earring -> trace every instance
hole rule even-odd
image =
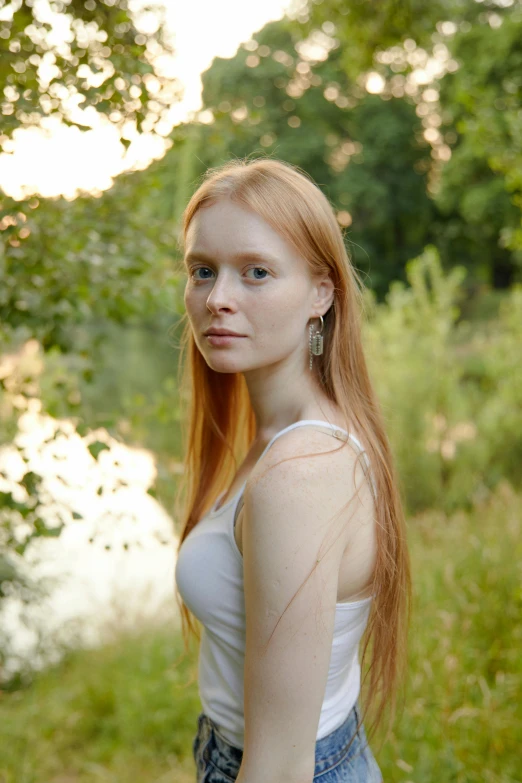
[[[312,367],[312,355],[321,355],[323,352],[323,336],[322,334],[324,326],[323,317],[320,315],[317,317],[321,319],[321,330],[314,333],[312,324],[309,325],[309,333],[310,337],[309,342],[309,350],[310,362],[309,367],[311,371]]]

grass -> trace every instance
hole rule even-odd
[[[522,743],[522,716],[520,678],[522,667],[522,554],[521,519],[522,497],[504,482],[493,496],[470,512],[447,516],[435,510],[408,520],[414,579],[414,613],[410,639],[410,672],[403,710],[387,743],[376,754],[386,783],[521,783],[520,750]],[[187,659],[175,664],[184,649],[177,626],[142,629],[139,633],[118,635],[113,642],[97,650],[72,652],[58,667],[39,674],[29,688],[0,695],[0,783],[79,783],[101,781],[128,783],[195,783],[195,771],[191,748],[200,706],[197,689],[197,648],[194,644]]]
[[[493,497],[469,514],[459,513],[447,517],[436,511],[425,513],[409,521],[415,588],[414,615],[410,637],[410,676],[405,699],[405,709],[388,744],[378,757],[386,780],[421,783],[432,781],[454,783],[521,783],[520,750],[522,742],[521,676],[522,672],[522,497],[514,493],[509,484],[502,483]]]
[[[196,681],[188,687],[182,687],[197,675],[196,655],[192,654],[176,667],[174,663],[183,650],[180,636],[171,629],[148,628],[133,635],[127,633],[98,650],[71,652],[59,666],[38,676],[28,689],[4,695],[0,703],[0,720],[2,739],[0,746],[0,782],[5,783],[74,783],[82,781],[98,781],[164,783],[193,783],[194,771],[191,748],[199,706]]]

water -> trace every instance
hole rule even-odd
[[[18,501],[26,500],[27,492],[17,483],[30,469],[43,477],[42,492],[47,497],[43,515],[48,525],[57,524],[59,511],[70,518],[72,509],[81,514],[83,519],[70,519],[58,538],[42,538],[32,541],[25,555],[16,562],[31,577],[49,581],[49,596],[26,607],[15,597],[2,601],[1,633],[8,638],[9,655],[5,668],[7,674],[14,672],[24,660],[39,668],[60,657],[61,643],[77,645],[97,645],[113,631],[137,628],[144,620],[161,619],[177,624],[177,606],[174,596],[174,572],[177,541],[172,520],[163,508],[147,491],[154,483],[157,472],[153,453],[145,449],[129,447],[115,440],[103,428],[81,438],[70,420],[57,420],[41,414],[39,400],[30,400],[30,408],[19,418],[19,431],[13,443],[0,448],[0,469],[7,477],[0,479],[0,491],[12,491]],[[109,446],[94,459],[87,446],[96,440]],[[19,536],[23,535],[24,526],[22,522],[18,527]]]

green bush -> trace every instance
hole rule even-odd
[[[503,477],[516,484],[522,449],[522,370],[516,359],[522,336],[522,286],[514,287],[501,303],[497,320],[478,324],[459,319],[459,303],[462,293],[461,285],[466,273],[462,267],[455,267],[445,277],[435,248],[429,246],[422,255],[407,265],[408,288],[400,281],[392,285],[385,303],[377,304],[371,291],[366,292],[368,319],[365,328],[365,343],[371,371],[383,410],[398,469],[407,508],[410,513],[431,507],[446,511],[471,507],[473,502],[488,494]]]

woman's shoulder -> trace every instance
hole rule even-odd
[[[370,482],[359,451],[348,442],[343,442],[312,427],[300,427],[293,429],[276,440],[256,466],[247,480],[244,495],[253,517],[258,521],[258,536],[272,539],[274,524],[288,524],[288,529],[311,535],[316,530],[326,537],[342,530],[336,549],[341,556],[349,541],[362,541],[374,524],[375,504]]]
[[[346,496],[347,476],[364,472],[360,464],[360,448],[339,426],[329,427],[325,425],[316,424],[292,428],[278,437],[254,467],[247,483],[247,490],[262,482],[268,482],[273,491],[284,491],[285,483],[294,479],[298,481],[321,481],[323,491],[327,494],[338,491]]]

